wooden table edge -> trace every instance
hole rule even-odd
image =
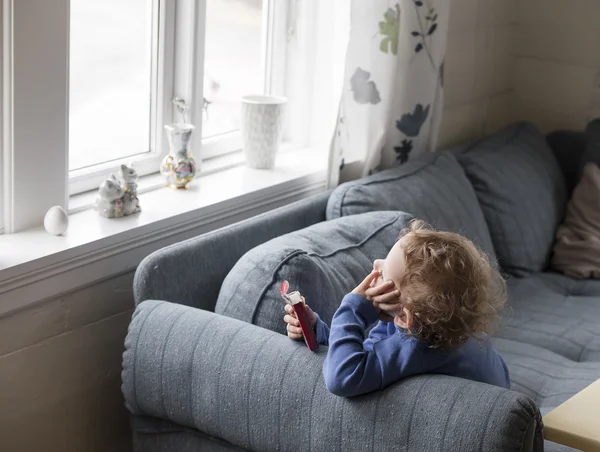
[[[588,391],[593,387],[595,392],[599,388],[595,385],[600,385],[600,378],[587,386],[560,405],[545,415],[542,419],[544,427],[543,432],[544,439],[553,442],[588,452],[600,452],[600,409],[598,415],[598,434],[594,433],[594,437],[584,436],[576,432],[555,426],[555,423],[561,424],[560,419],[554,419],[565,415],[557,413],[565,410],[565,404],[571,408],[574,403],[579,403],[584,393]],[[572,400],[576,398],[578,402]]]
[[[600,440],[596,440],[588,437],[578,435],[572,432],[563,430],[555,427],[548,427],[544,422],[544,439],[553,442],[580,450],[587,452],[600,452]]]

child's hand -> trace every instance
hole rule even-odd
[[[367,298],[367,291],[371,286],[374,281],[380,276],[380,271],[376,270],[372,270],[367,276],[352,292],[353,294],[357,294],[363,297],[363,298]]]
[[[392,281],[386,281],[368,288],[365,292],[365,296],[372,304],[380,309],[388,311],[392,311],[400,307],[400,291],[395,287],[395,283]]]
[[[392,321],[392,317],[381,311],[393,312],[400,307],[400,294],[399,290],[395,288],[395,284],[391,281],[377,283],[377,279],[380,278],[381,273],[377,270],[373,270],[353,292],[362,296],[369,301],[380,315],[380,319],[386,321]]]
[[[284,321],[287,325],[286,328],[288,337],[294,340],[299,340],[303,339],[303,335],[300,323],[297,318],[295,312],[291,304],[285,304],[285,310],[287,314],[284,317]],[[317,316],[307,304],[305,304],[306,310],[308,314],[310,321],[311,326],[314,330],[316,326],[317,320]]]

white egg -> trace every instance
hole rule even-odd
[[[62,207],[58,206],[54,206],[49,209],[44,218],[44,226],[46,231],[51,234],[56,236],[61,235],[67,230],[68,224],[68,215]]]

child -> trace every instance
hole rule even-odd
[[[331,329],[308,307],[308,310],[320,344],[329,346],[323,369],[326,385],[329,391],[339,396],[350,397],[381,389],[408,376],[427,373],[445,374],[509,388],[510,383],[507,367],[498,352],[492,347],[488,335],[506,298],[505,282],[491,265],[487,257],[467,239],[457,234],[426,229],[421,222],[413,222],[410,228],[404,231],[385,259],[374,261],[374,270],[349,294],[345,296],[332,320]],[[289,338],[302,339],[302,333],[291,306],[286,305],[285,320]],[[377,325],[366,335],[379,318]]]

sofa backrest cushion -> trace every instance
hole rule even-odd
[[[550,133],[545,137],[551,147],[565,178],[568,195],[569,197],[579,180],[582,167],[583,156],[586,149],[586,133],[583,131],[567,130],[558,130]]]
[[[474,188],[486,219],[500,265],[509,273],[517,275],[544,270],[547,266],[557,228],[562,218],[567,198],[567,189],[564,176],[552,151],[547,142],[533,124],[520,121],[474,144],[459,156],[459,160]]]
[[[600,166],[600,118],[596,118],[588,123],[585,130],[585,146],[582,157],[579,162],[579,166],[577,176],[577,183],[583,174],[583,169],[586,164],[590,162]]]
[[[285,325],[283,321],[285,303],[278,291],[282,280],[289,280],[290,290],[299,290],[313,310],[329,323],[344,295],[351,291],[373,269],[373,260],[385,257],[403,229],[409,225],[412,216],[401,212],[373,212],[324,222],[273,239],[250,250],[238,261],[224,280],[215,308],[216,313],[242,320],[272,330],[285,333]]]
[[[468,238],[489,255],[492,261],[496,258],[490,234],[473,188],[453,153],[447,152],[425,154],[413,159],[401,166],[392,168],[358,180],[342,184],[333,191],[328,202],[326,217],[330,219],[372,211],[383,210],[405,211],[425,221],[435,228],[460,233]]]

